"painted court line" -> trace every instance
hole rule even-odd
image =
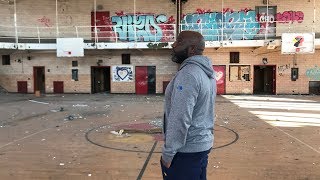
[[[43,104],[49,104],[49,103],[37,101],[33,100],[28,100],[31,102]]]
[[[140,172],[137,178],[137,180],[141,180],[142,176],[143,176],[144,172],[145,171],[148,164],[154,151],[156,146],[157,146],[158,141],[155,141],[155,142],[146,160],[143,166],[143,167]]]
[[[319,151],[306,143],[293,136],[279,128],[275,126],[272,126],[275,128],[287,135],[292,138],[298,141],[311,149],[320,154],[320,151]]]
[[[0,149],[2,149],[2,148],[10,145],[14,143],[25,139],[35,135],[41,133],[50,129],[52,128],[48,128],[43,130],[42,130],[38,132],[31,134],[20,139],[15,140],[6,144],[2,146],[0,146]]]

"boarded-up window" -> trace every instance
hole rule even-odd
[[[233,66],[229,66],[229,81],[250,81],[250,65],[231,65]]]

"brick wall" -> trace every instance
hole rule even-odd
[[[320,54],[320,53],[317,49],[315,54],[285,55],[281,54],[281,50],[267,50],[265,47],[257,51],[253,48],[221,48],[223,49],[216,50],[212,49],[206,50],[205,54],[212,59],[214,65],[226,65],[226,94],[249,94],[253,93],[253,85],[254,65],[263,65],[262,61],[263,57],[268,59],[268,65],[276,65],[276,94],[309,94],[309,81],[318,79],[310,79],[306,74],[307,70],[310,69],[315,68],[315,66],[320,66],[320,60],[317,58]],[[229,65],[250,65],[250,81],[229,81]],[[230,64],[229,59],[229,53],[234,51],[240,51],[240,63]],[[291,68],[299,68],[299,78],[295,81],[291,81]],[[319,75],[318,80],[320,79]]]
[[[96,51],[93,50],[87,51],[85,57],[79,58],[57,58],[55,53],[41,53],[41,51],[37,53],[31,53],[27,54],[23,52],[17,54],[11,55],[11,65],[0,65],[0,85],[10,92],[17,92],[17,81],[28,81],[28,92],[34,92],[33,66],[45,66],[45,85],[47,93],[53,93],[53,81],[64,81],[64,93],[91,93],[91,67],[96,67],[98,60],[102,60],[101,66],[108,66],[110,67],[122,64],[121,54],[126,53],[131,54],[131,64],[135,69],[135,66],[156,66],[156,93],[162,93],[162,81],[169,81],[175,73],[177,69],[177,65],[170,61],[170,50],[112,50]],[[135,82],[113,82],[111,78],[111,93],[135,93]],[[72,69],[78,69],[79,73],[79,80],[77,81],[72,80],[71,73]],[[72,61],[78,61],[78,67],[72,67]],[[30,56],[31,60],[26,59]],[[110,76],[112,78],[111,73]]]
[[[17,92],[17,81],[28,81],[28,91],[33,93],[33,66],[45,66],[46,84],[46,92],[53,92],[53,81],[61,80],[65,82],[64,87],[65,92],[91,93],[91,71],[90,67],[97,66],[97,60],[103,60],[101,66],[110,66],[121,65],[121,53],[131,53],[131,65],[136,66],[156,66],[156,92],[162,94],[163,82],[170,80],[177,70],[177,66],[170,61],[170,50],[102,50],[98,51],[86,50],[84,58],[57,58],[55,52],[45,52],[41,51],[28,53],[24,52],[16,52],[11,55],[11,66],[6,66],[0,65],[0,85],[11,92]],[[308,84],[310,80],[306,75],[306,71],[320,65],[319,58],[319,51],[311,55],[282,55],[280,50],[268,50],[264,47],[259,49],[249,48],[233,48],[207,49],[205,54],[213,59],[213,63],[219,65],[226,65],[226,93],[252,93],[253,89],[253,83],[254,65],[262,65],[262,58],[268,58],[268,65],[276,65],[277,70],[276,85],[277,93],[281,94],[285,93],[302,94],[308,93]],[[26,1],[17,1],[17,22],[18,26],[24,26],[39,27],[42,35],[55,37],[56,32],[55,1],[44,0]],[[67,0],[63,1],[58,1],[58,17],[59,29],[61,36],[66,35],[71,38],[75,36],[74,26],[86,26],[78,29],[83,37],[91,39],[91,29],[87,26],[91,25],[91,13],[94,9],[93,1],[79,0]],[[115,16],[116,12],[133,13],[134,11],[144,13],[151,13],[156,15],[163,14],[170,16],[175,15],[175,5],[169,0],[149,1],[151,0],[136,0],[136,4],[131,0],[118,1],[102,0],[97,0],[98,11],[109,11],[111,16]],[[270,6],[277,6],[277,12],[292,11],[303,11],[305,20],[301,23],[276,24],[280,31],[277,31],[278,35],[290,29],[291,32],[310,32],[310,28],[320,29],[320,16],[316,16],[314,24],[313,21],[313,1],[270,1]],[[250,65],[250,81],[229,81],[229,51],[240,51],[240,61],[239,65]],[[194,13],[198,8],[217,12],[221,11],[222,6],[221,1],[207,0],[190,0],[183,5],[183,14]],[[0,35],[10,36],[15,34],[12,28],[9,33],[4,31],[9,31],[2,25],[13,26],[13,14],[14,12],[13,5],[5,4],[0,4]],[[244,0],[234,1],[228,0],[224,0],[223,7],[239,11],[246,8],[254,10],[256,6],[264,6],[261,0],[248,1]],[[116,93],[135,93],[135,82],[125,83],[111,82],[111,92]],[[299,67],[299,79],[296,81],[291,81],[291,67]],[[19,35],[32,36],[36,36],[36,31],[25,28],[19,31]],[[71,78],[71,69],[79,69],[79,81],[73,81]],[[79,67],[71,67],[71,61],[78,60]],[[316,12],[318,13],[320,9],[320,5],[319,0],[316,0]],[[32,60],[27,60],[27,56],[31,56]],[[4,50],[0,53],[7,54]],[[297,65],[293,65],[296,59]]]

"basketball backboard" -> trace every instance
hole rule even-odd
[[[315,42],[314,44],[315,38],[315,34],[313,33],[283,33],[282,36],[282,45],[281,50],[282,54],[303,54],[314,53],[315,51]]]
[[[84,55],[84,42],[83,38],[57,38],[57,57],[83,57]]]

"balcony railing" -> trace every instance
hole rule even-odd
[[[158,24],[158,28],[150,27],[143,27],[136,25],[130,25],[118,27],[114,25],[104,26],[67,26],[49,27],[13,26],[0,26],[0,42],[41,43],[54,43],[57,38],[73,38],[77,37],[84,38],[85,42],[105,42],[109,43],[130,42],[173,42],[176,37],[176,24]],[[292,32],[297,33],[308,32],[312,32],[312,27],[307,27],[303,24],[275,21],[266,26],[266,23],[254,22],[249,23],[243,22],[235,22],[213,23],[207,24],[203,23],[187,24],[181,24],[180,31],[189,30],[197,31],[204,35],[205,41],[243,40],[264,40],[280,38],[282,33]]]

